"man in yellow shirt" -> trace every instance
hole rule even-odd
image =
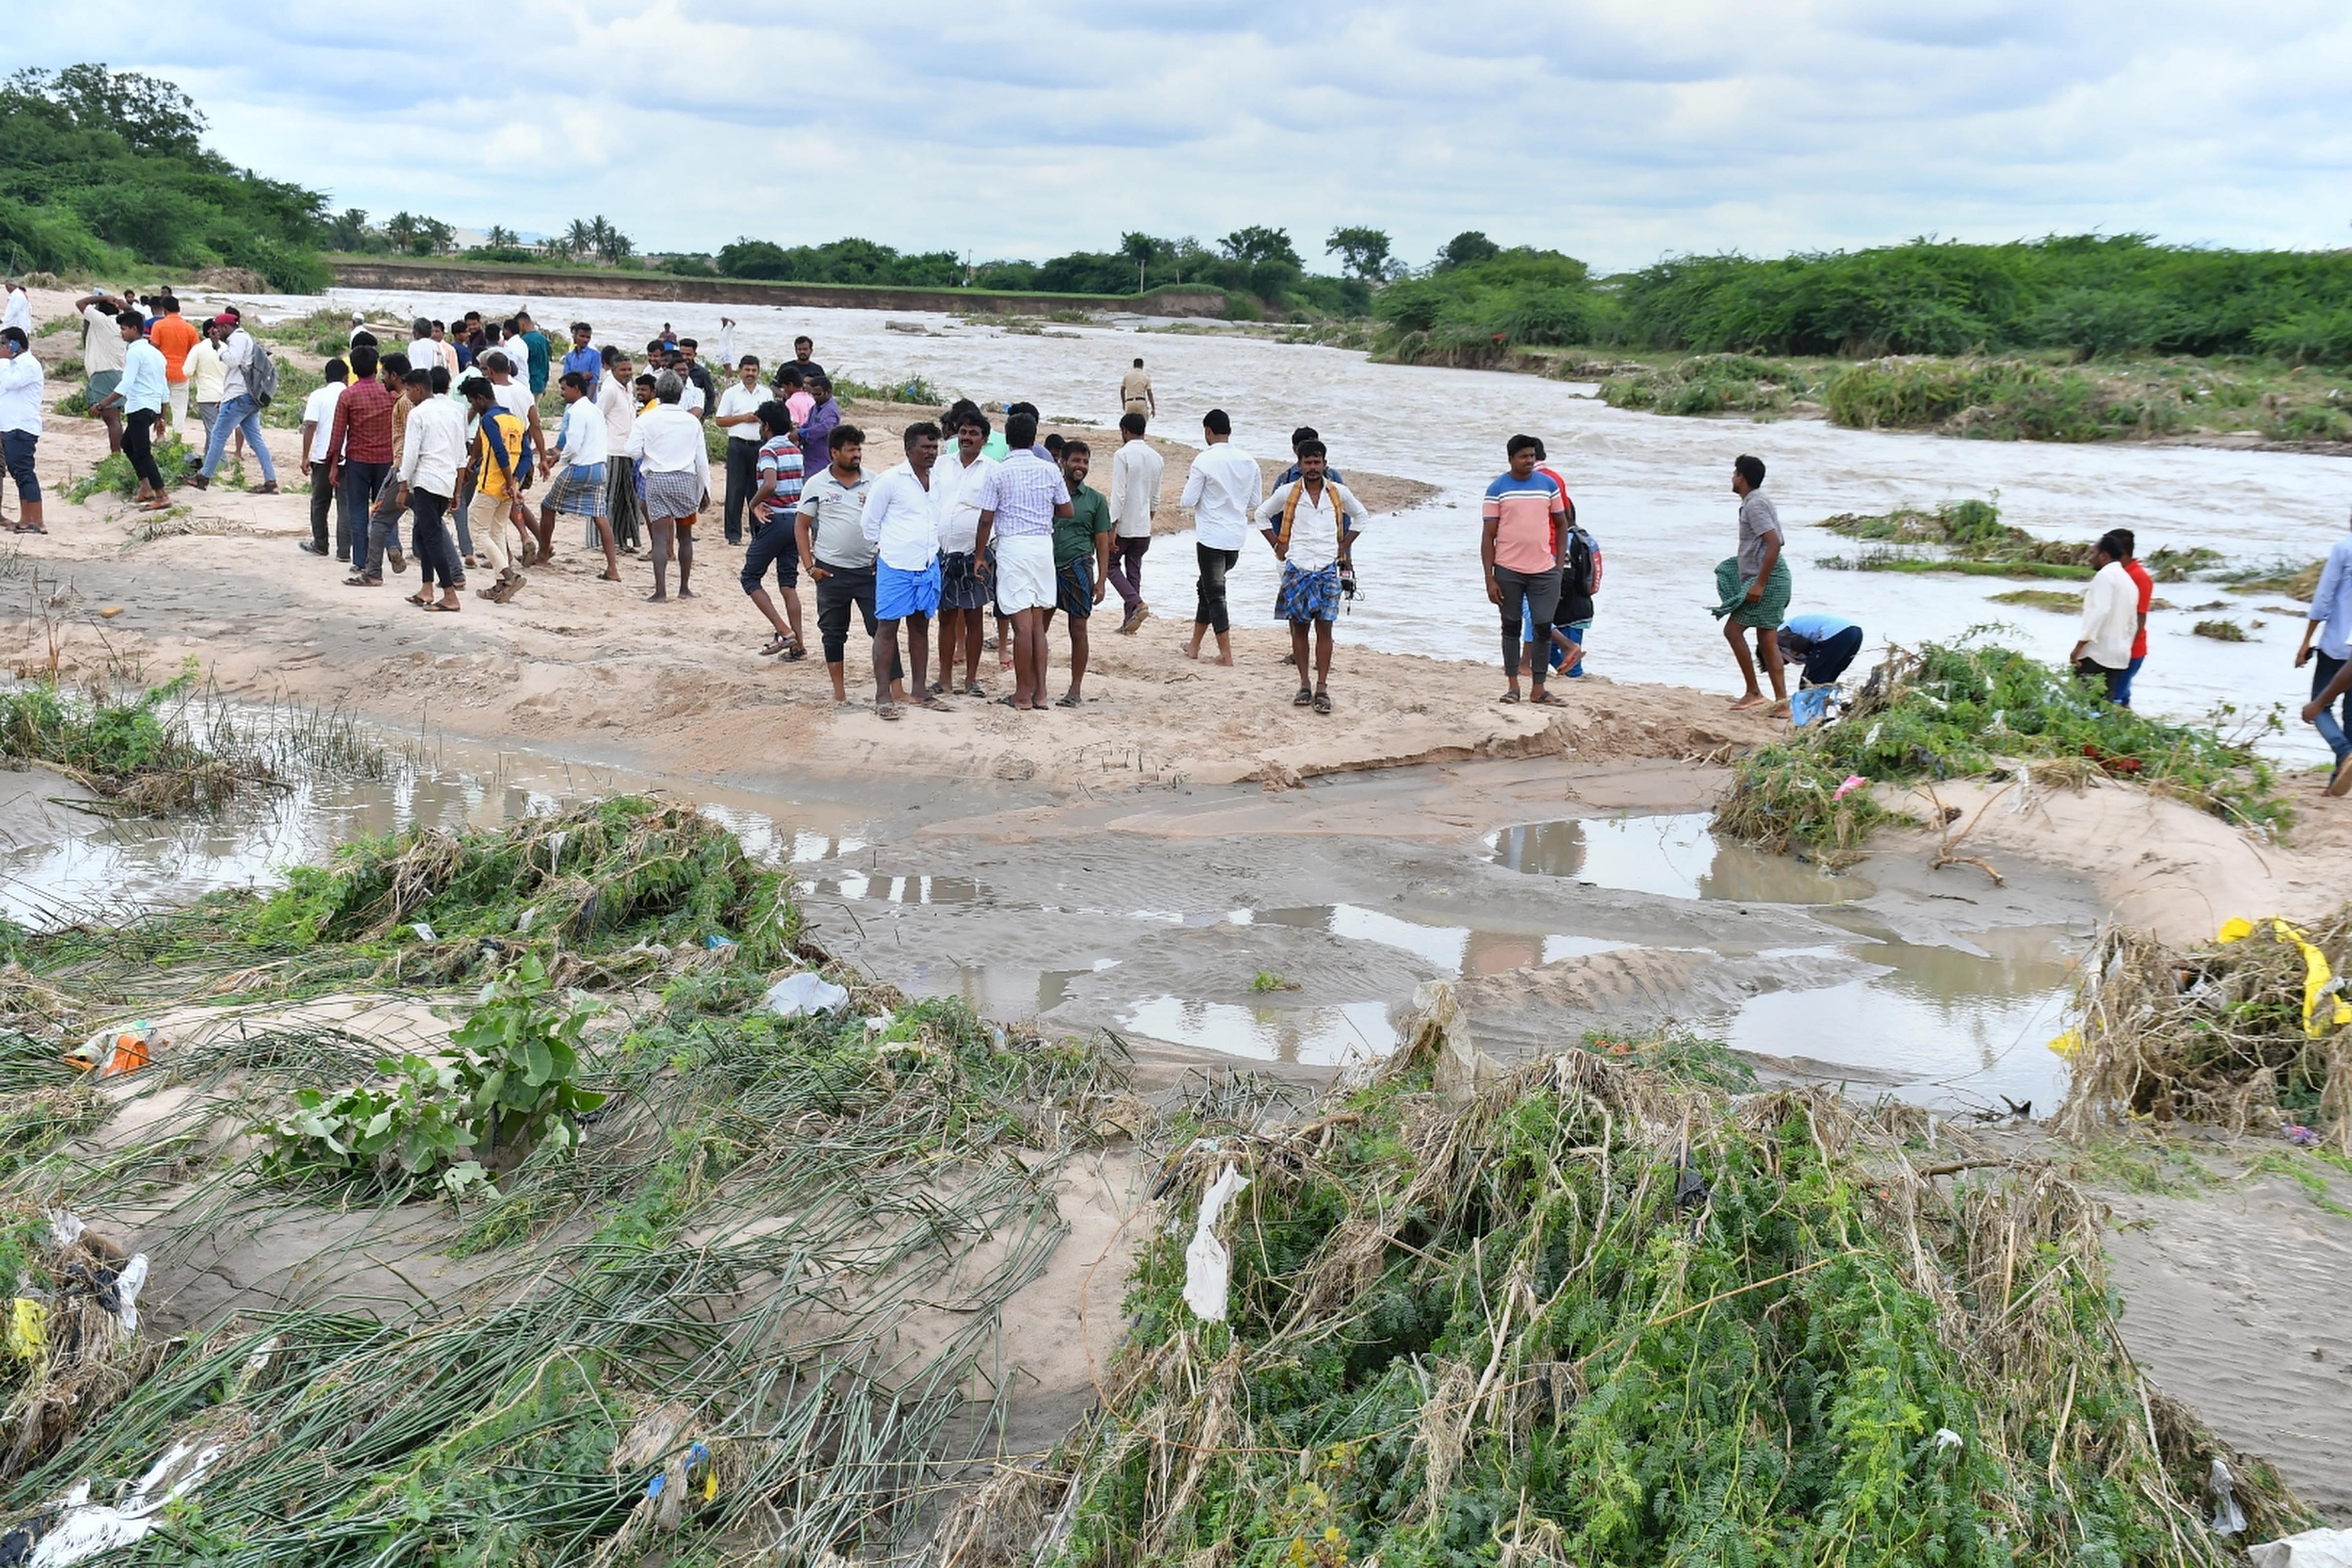
[[[525,584],[523,574],[514,564],[508,540],[509,527],[520,526],[516,514],[522,489],[526,434],[522,421],[498,403],[496,390],[486,381],[476,379],[466,384],[468,403],[478,426],[466,477],[471,480],[475,492],[492,503],[488,524],[476,541],[488,563],[498,573],[496,582],[478,593],[494,603],[505,603]]]

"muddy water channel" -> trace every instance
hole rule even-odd
[[[1716,841],[1702,813],[1527,816],[1526,798],[1559,800],[1557,760],[1345,776],[1277,797],[1250,787],[1183,789],[1062,805],[1001,791],[835,798],[753,778],[720,787],[455,742],[410,755],[379,780],[302,784],[215,818],[103,820],[65,805],[84,792],[41,772],[0,775],[0,911],[32,924],[116,917],[227,887],[268,885],[289,864],[323,861],[338,841],[410,824],[490,826],[586,795],[656,787],[693,802],[734,829],[754,855],[792,869],[819,940],[840,957],[914,994],[961,995],[992,1018],[1116,1032],[1140,1051],[1304,1076],[1388,1053],[1421,983],[1454,982],[1482,1047],[1507,1059],[1601,1031],[1681,1023],[1751,1054],[1770,1069],[1959,1108],[2054,1104],[2058,1065],[2047,1051],[2072,962],[2096,915],[2086,888],[2019,867],[2003,889],[1884,854],[1843,875]]]

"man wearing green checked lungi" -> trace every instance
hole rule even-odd
[[[1776,633],[1791,600],[1791,579],[1775,506],[1760,490],[1767,472],[1762,459],[1744,454],[1735,460],[1732,490],[1740,499],[1738,553],[1717,567],[1718,601],[1712,613],[1725,619],[1725,633],[1744,679],[1745,694],[1731,704],[1735,710],[1763,706],[1756,663],[1761,661],[1773,689],[1773,711],[1785,711],[1787,706],[1786,676]],[[1756,632],[1756,658],[1751,658],[1745,635],[1750,627]]]

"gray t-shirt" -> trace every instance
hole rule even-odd
[[[866,537],[863,525],[866,503],[872,488],[872,477],[862,473],[854,485],[844,485],[828,467],[805,483],[798,510],[812,519],[812,542],[818,563],[827,567],[851,570],[874,566],[878,544]]]
[[[1738,556],[1739,572],[1743,581],[1753,581],[1762,573],[1765,540],[1769,537],[1780,540],[1786,548],[1774,503],[1761,490],[1753,490],[1741,500],[1738,513],[1739,540]]]

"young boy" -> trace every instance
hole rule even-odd
[[[467,401],[478,427],[465,476],[478,494],[488,499],[492,509],[481,539],[487,561],[499,574],[493,584],[477,592],[493,603],[505,603],[524,585],[524,577],[508,552],[507,530],[517,522],[515,515],[520,492],[520,469],[526,461],[523,423],[500,405],[496,389],[488,381],[477,378],[466,382]]]
[[[772,639],[759,651],[793,663],[806,657],[802,637],[802,606],[797,589],[800,565],[796,515],[803,488],[803,458],[795,441],[787,405],[771,398],[756,409],[762,437],[755,458],[755,487],[749,500],[752,535],[740,579],[744,590],[774,630]],[[764,574],[772,563],[786,612],[782,618],[763,583]]]

